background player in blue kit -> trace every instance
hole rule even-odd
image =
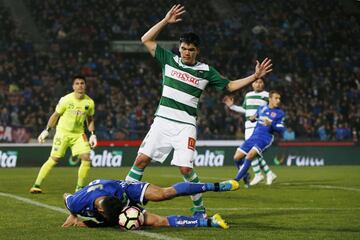
[[[216,183],[194,183],[184,182],[175,184],[170,187],[162,188],[152,184],[143,182],[130,182],[118,180],[105,180],[99,179],[93,181],[87,186],[72,195],[67,193],[64,194],[65,205],[71,213],[62,226],[67,227],[71,226],[96,227],[115,226],[118,222],[118,216],[123,208],[130,205],[141,205],[145,204],[149,201],[161,201],[170,199],[179,196],[185,196],[210,191],[231,191],[239,188],[239,182],[232,180]],[[148,212],[143,209],[145,220],[144,225],[158,227],[217,227],[227,229],[228,226],[218,213],[211,218],[201,218],[182,216],[161,216]],[[95,218],[99,223],[92,221],[80,221],[76,215],[87,217]]]
[[[257,120],[257,124],[253,133],[250,138],[243,143],[238,150],[241,152],[234,159],[235,163],[239,170],[235,178],[238,181],[246,175],[248,170],[251,165],[251,161],[258,155],[262,155],[262,152],[268,148],[272,143],[274,138],[273,133],[276,132],[281,133],[285,130],[283,122],[284,116],[284,112],[279,108],[280,102],[280,93],[274,90],[269,93],[269,105],[259,107],[255,115],[249,118],[253,121]]]

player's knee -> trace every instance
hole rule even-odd
[[[88,154],[84,154],[80,156],[80,159],[83,161],[90,161],[90,155]]]
[[[51,155],[51,159],[58,163],[60,159],[60,158],[52,156]]]
[[[193,170],[192,168],[188,167],[179,167],[179,169],[182,175],[186,175],[190,174]]]
[[[140,168],[144,168],[151,162],[151,158],[141,153],[139,154],[138,154],[135,160],[135,161],[134,165]]]

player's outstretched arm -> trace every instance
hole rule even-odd
[[[50,117],[48,121],[46,129],[44,129],[38,137],[38,142],[40,143],[44,143],[45,141],[45,137],[46,139],[49,134],[49,130],[55,126],[60,116],[60,114],[56,112],[54,112]]]
[[[180,21],[182,21],[181,17],[185,12],[184,7],[179,4],[177,4],[172,7],[167,13],[165,17],[151,28],[142,36],[141,40],[152,56],[155,56],[156,45],[156,41],[155,40],[158,35],[164,27],[168,24],[176,23]]]
[[[233,97],[227,96],[226,95],[223,99],[223,101],[228,108],[233,111],[241,113],[245,113],[245,109],[242,106],[234,105],[234,101]]]
[[[256,62],[255,73],[245,78],[234,80],[229,82],[229,84],[227,86],[228,91],[232,92],[233,91],[240,89],[246,86],[256,80],[263,77],[268,73],[272,71],[272,66],[271,59],[267,58],[266,58],[262,61],[261,65],[258,60]]]

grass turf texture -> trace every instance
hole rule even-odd
[[[331,166],[314,168],[306,167],[302,168],[294,167],[272,167],[278,176],[278,180],[271,186],[267,186],[262,183],[249,189],[242,188],[236,192],[218,193],[204,193],[204,200],[210,216],[218,212],[230,225],[230,229],[226,230],[206,228],[167,228],[155,229],[145,228],[144,231],[126,232],[111,228],[103,229],[71,228],[65,229],[60,227],[67,215],[63,212],[32,205],[15,199],[0,195],[1,210],[0,219],[0,235],[2,240],[13,239],[126,239],[253,239],[360,239],[360,166]],[[34,195],[27,193],[38,173],[38,168],[19,168],[17,169],[0,169],[0,193],[7,193],[30,199],[34,201],[64,209],[62,193],[74,191],[77,175],[77,168],[54,168],[45,181],[42,187],[44,194]],[[181,197],[169,201],[157,203],[150,203],[145,207],[149,211],[163,215],[189,215],[191,204],[189,197]],[[149,167],[145,172],[144,180],[161,186],[169,186],[176,182],[183,181],[176,167]],[[235,175],[234,167],[222,167],[220,168],[200,168],[196,169],[202,181],[219,181],[227,179]],[[129,167],[122,168],[93,168],[90,172],[89,181],[97,178],[112,179],[124,179]]]

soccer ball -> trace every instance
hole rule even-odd
[[[142,212],[138,207],[133,206],[129,206],[125,208],[124,208],[122,212],[120,213],[119,218],[119,225],[121,229],[126,230],[134,230],[138,229],[143,225],[144,221],[144,216]]]

